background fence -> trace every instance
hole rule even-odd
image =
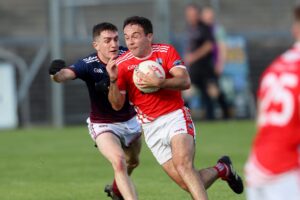
[[[156,41],[178,44],[184,36],[185,27],[184,16],[184,7],[187,3],[194,2],[203,5],[210,5],[215,8],[219,20],[225,27],[229,35],[241,36],[246,40],[245,47],[247,54],[249,70],[249,80],[252,95],[256,90],[258,85],[258,78],[262,71],[270,62],[276,56],[292,44],[292,39],[289,32],[292,20],[291,13],[295,0],[282,1],[278,0],[255,0],[249,1],[227,0],[204,0],[200,1],[182,0],[116,0],[112,1],[104,0],[9,0],[11,1],[0,1],[0,60],[10,63],[16,70],[16,95],[20,125],[27,126],[34,124],[48,124],[52,123],[58,126],[65,124],[83,123],[89,112],[89,102],[87,93],[84,83],[80,81],[72,81],[62,85],[54,84],[49,80],[48,67],[51,59],[58,57],[64,58],[70,64],[91,52],[91,30],[94,24],[104,21],[109,21],[115,24],[121,29],[123,20],[128,16],[141,15],[149,18],[153,21]],[[121,33],[121,43],[125,44]],[[4,111],[0,110],[1,115],[5,115]]]

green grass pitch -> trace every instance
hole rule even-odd
[[[103,191],[104,186],[112,181],[113,173],[109,163],[99,154],[97,149],[93,147],[93,143],[88,134],[86,126],[75,126],[61,129],[57,129],[49,127],[0,131],[0,200],[103,200],[108,199],[105,195]],[[251,142],[255,132],[255,125],[253,121],[229,121],[227,122],[213,122],[209,123],[205,122],[196,123],[197,135],[197,142],[195,163],[198,168],[202,168],[214,165],[217,159],[222,155],[226,154],[230,155],[238,172],[243,176],[243,166],[246,160]],[[141,164],[134,172],[132,177],[141,200],[177,200],[191,199],[189,195],[172,182],[157,163],[144,143],[141,155]],[[245,194],[239,195],[233,194],[225,182],[219,180],[208,190],[209,198],[213,200],[245,200]]]

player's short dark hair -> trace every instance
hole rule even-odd
[[[300,22],[300,3],[297,3],[295,7],[294,8],[294,17],[295,21]]]
[[[116,26],[111,23],[107,22],[102,22],[104,23],[100,23],[94,26],[93,29],[93,39],[101,34],[102,31],[107,31],[105,30],[113,31],[117,32],[118,30]]]
[[[129,18],[125,19],[123,26],[123,30],[125,27],[126,26],[130,24],[131,25],[138,25],[142,27],[144,31],[144,32],[146,35],[150,33],[153,33],[153,28],[152,24],[150,20],[144,17],[138,16],[134,16],[130,17],[127,17]]]

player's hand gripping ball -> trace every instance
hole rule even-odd
[[[158,63],[154,61],[150,60],[147,60],[140,63],[137,68],[135,68],[133,75],[133,82],[134,82],[136,87],[141,91],[145,93],[150,93],[158,91],[161,88],[157,87],[141,87],[140,84],[142,80],[142,79],[137,76],[138,70],[147,76],[154,75],[160,79],[165,79],[165,72],[162,66]],[[151,69],[155,72],[153,73],[149,73],[151,72],[150,70]]]

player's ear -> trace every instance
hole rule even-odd
[[[93,48],[97,50],[97,43],[98,42],[94,41],[92,43]]]
[[[148,39],[151,43],[153,40],[153,33],[148,33],[147,36]]]

